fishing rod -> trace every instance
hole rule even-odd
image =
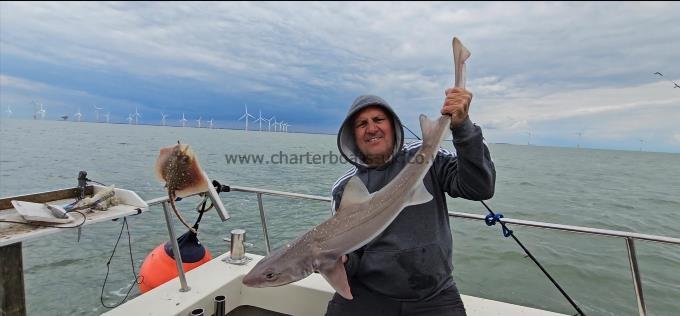
[[[577,311],[579,315],[585,316],[585,314],[576,304],[572,299],[562,288],[556,281],[529,251],[506,225],[501,219],[504,216],[500,213],[496,214],[488,207],[484,201],[480,201],[484,207],[488,210],[489,214],[485,217],[485,221],[488,226],[491,226],[498,222],[501,224],[504,237],[512,237],[517,243],[524,251],[527,255],[540,269],[548,278],[552,283],[569,302]],[[404,125],[401,125],[404,127],[419,140],[422,139],[412,132],[409,128]]]
[[[517,243],[531,259],[541,270],[561,293],[577,311],[579,315],[585,316],[585,314],[555,280],[530,252],[519,240],[514,234],[512,230],[510,230],[502,220],[503,216],[501,213],[494,213],[487,205],[484,201],[480,201],[488,211],[490,213],[485,217],[485,221],[488,226],[495,225],[496,221],[500,223],[502,227],[504,237],[512,237]]]

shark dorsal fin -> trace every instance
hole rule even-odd
[[[368,199],[370,194],[368,190],[359,177],[353,176],[348,182],[345,187],[342,197],[341,204],[350,204],[359,203]]]

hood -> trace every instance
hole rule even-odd
[[[355,141],[353,129],[353,118],[356,113],[369,106],[378,106],[384,109],[391,117],[393,125],[394,137],[394,145],[393,152],[390,158],[386,163],[391,161],[403,146],[403,127],[398,117],[389,104],[381,98],[373,95],[362,95],[355,99],[348,112],[339,130],[337,138],[337,143],[339,151],[347,161],[358,167],[369,167],[363,160],[363,157],[358,148]]]

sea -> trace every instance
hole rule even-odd
[[[335,135],[290,133],[38,120],[1,119],[0,124],[0,197],[6,197],[77,186],[78,171],[86,171],[91,180],[134,191],[145,200],[166,196],[163,184],[154,175],[154,166],[160,148],[180,142],[190,144],[210,178],[227,185],[253,187],[328,197],[334,182],[350,168],[349,163],[339,162]],[[680,238],[680,154],[501,144],[490,143],[490,149],[497,173],[495,196],[485,203],[508,218],[631,232]],[[141,294],[133,282],[146,255],[169,238],[162,209],[152,206],[147,212],[127,218],[131,243],[125,229],[111,261],[108,279],[103,289],[108,263],[124,221],[108,221],[84,227],[79,242],[74,228],[22,243],[27,311],[29,315],[98,315],[109,310],[101,304],[114,305],[123,300],[132,285],[129,300]],[[621,239],[509,225],[515,234],[587,315],[639,315],[625,242]],[[454,279],[463,294],[574,315],[576,311],[512,239],[503,237],[500,226],[488,226],[482,221],[455,218],[450,222],[454,241]],[[680,308],[680,245],[636,241],[636,250],[648,315],[677,315]],[[206,213],[201,220],[199,239],[214,257],[227,252],[230,246],[223,240],[234,228],[246,229],[246,240],[254,244],[248,251],[264,255],[265,248],[256,194],[228,191],[220,195],[232,219],[222,222],[215,212]],[[281,246],[330,217],[330,203],[268,196],[263,199],[272,248]],[[448,206],[451,211],[485,215],[487,211],[480,202],[449,198]],[[199,198],[187,198],[177,204],[190,223],[198,217],[195,208]],[[263,162],[227,162],[227,156],[248,154],[263,157]],[[178,221],[174,221],[177,232],[187,231]],[[443,147],[453,151],[451,142],[444,142]],[[288,163],[279,163],[282,157],[288,157]]]

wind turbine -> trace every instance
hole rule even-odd
[[[202,117],[199,117],[199,119],[197,119],[197,127],[200,128],[201,128],[201,121]]]
[[[638,140],[640,143],[640,147],[639,151],[642,152],[642,148],[644,141],[643,139],[638,139]]]
[[[93,106],[95,111],[96,121],[97,122],[99,122],[99,110],[103,110],[103,108],[100,108],[95,105],[96,106]]]
[[[273,116],[267,120],[268,122],[268,132],[272,131],[271,130],[271,122],[273,119],[275,123],[275,116]]]
[[[31,102],[33,105],[34,111],[33,115],[33,119],[36,120],[39,114],[38,106],[38,102],[37,102],[34,100],[31,101]]]
[[[211,118],[209,122],[209,128],[212,129],[213,127],[213,119]]]
[[[7,114],[8,119],[10,116],[11,118],[12,112],[12,111],[9,105],[8,104],[6,112]]]
[[[576,148],[580,148],[580,144],[582,135],[582,132],[578,132],[577,134],[578,136],[578,140]]]
[[[133,120],[132,115],[130,112],[129,115],[127,119],[129,125],[131,125]]]
[[[261,110],[259,110],[259,118],[254,121],[255,122],[259,122],[259,131],[262,131],[262,121],[266,120],[262,117],[261,112]]]
[[[138,125],[138,118],[142,116],[141,115],[138,111],[136,106],[135,108],[134,118],[135,120],[135,125]]]
[[[74,116],[79,123],[81,120],[82,114],[80,113],[80,109],[79,107],[77,113],[74,114]]]
[[[109,123],[110,121],[110,112],[107,112],[105,116],[106,118],[106,123]]]
[[[40,106],[40,109],[35,111],[34,115],[34,119],[36,119],[39,117],[40,119],[44,119],[46,115],[46,111],[42,103],[37,102],[33,101],[34,104]]]
[[[528,135],[528,145],[531,145],[531,132],[526,132]]]
[[[161,121],[161,125],[164,126],[166,125],[166,118],[169,116],[167,115],[162,112],[161,113],[162,118]]]
[[[254,118],[253,116],[249,114],[247,108],[247,103],[245,106],[245,114],[237,120],[245,119],[245,131],[248,131],[248,117]]]
[[[44,109],[42,102],[40,105],[40,115],[41,119],[45,119],[46,116],[46,112],[45,107]]]
[[[182,113],[182,119],[180,119],[180,124],[181,122],[182,127],[185,127],[187,120],[185,118],[184,113]]]

